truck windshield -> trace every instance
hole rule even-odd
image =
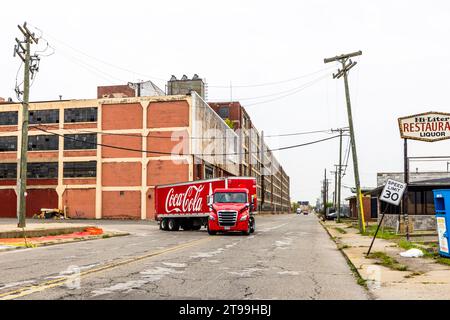
[[[246,193],[241,192],[241,193],[236,192],[230,193],[232,192],[220,192],[214,194],[214,203],[245,203],[247,202],[247,198]]]

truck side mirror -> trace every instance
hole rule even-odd
[[[208,195],[207,198],[207,204],[210,208],[213,204],[213,197],[212,195]]]
[[[252,195],[251,199],[252,201],[250,205],[252,211],[255,211],[257,207],[256,203],[257,199],[255,195]]]

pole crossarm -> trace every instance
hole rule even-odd
[[[325,64],[328,63],[336,61],[340,61],[341,62],[349,58],[362,55],[362,51],[359,51],[351,53],[347,54],[344,54],[330,58],[323,59]]]

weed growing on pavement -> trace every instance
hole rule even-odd
[[[107,234],[105,234],[101,237],[104,239],[110,238],[111,236]]]
[[[377,238],[385,239],[386,240],[395,239],[399,238],[399,234],[398,236],[393,229],[389,228],[385,228],[381,229],[381,227],[377,234]],[[366,232],[361,235],[373,237],[375,234],[377,227],[377,225],[371,225],[366,228]]]
[[[439,256],[437,257],[436,258],[436,262],[437,262],[444,265],[449,265],[450,267],[450,259],[448,258],[443,257]]]
[[[403,277],[406,278],[412,278],[416,276],[418,276],[424,274],[424,272],[416,271],[410,274]]]
[[[369,258],[377,260],[377,264],[387,267],[393,270],[402,271],[407,271],[408,267],[405,265],[401,264],[395,259],[389,256],[383,252],[375,252],[371,254],[370,254]]]
[[[334,227],[334,230],[335,228],[338,232],[342,234],[346,234],[348,232],[343,229],[338,227]]]

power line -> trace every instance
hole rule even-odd
[[[103,135],[120,136],[124,136],[144,138],[170,139],[177,138],[177,136],[173,137],[171,136],[147,135],[147,136],[137,133],[116,133],[118,132],[113,133],[101,131],[95,131],[80,129],[82,130],[76,129],[65,129],[75,133],[99,134]],[[280,134],[264,136],[264,138],[268,138],[283,137],[305,135],[310,134],[323,133],[332,134],[331,129],[326,130],[321,130],[300,132],[283,134]],[[215,140],[226,139],[230,139],[233,137],[220,136],[222,137],[188,137],[178,136],[180,138],[196,140]],[[59,129],[59,126],[53,125],[46,125],[44,126]]]
[[[324,76],[328,76],[329,74],[328,72],[327,74],[320,77],[305,84],[303,84],[300,86],[292,88],[291,89],[282,91],[275,93],[259,96],[243,98],[235,98],[235,100],[243,101],[250,100],[254,100],[258,99],[271,97],[281,95],[288,93],[295,92],[293,91],[297,92],[298,89],[303,89],[304,86],[312,82],[314,82],[317,80],[321,80]],[[227,99],[215,99],[213,100],[220,101],[225,100]]]
[[[334,67],[326,67],[328,68],[324,68],[317,71],[306,74],[292,78],[289,79],[272,82],[263,83],[257,84],[235,85],[232,86],[232,88],[242,88],[259,87],[276,85],[294,81],[300,79],[308,77],[327,70],[330,70]],[[208,87],[217,88],[224,88],[229,89],[230,85],[227,86],[223,85],[208,85]]]
[[[124,71],[130,73],[134,75],[138,75],[149,78],[164,81],[168,81],[160,77],[149,75],[126,68],[98,58],[83,51],[65,42],[46,32],[47,35],[54,40],[80,54],[116,69]],[[306,78],[313,75],[320,73],[324,71],[330,70],[334,67],[327,67],[316,71],[291,78],[278,81],[269,82],[256,84],[234,85],[231,87],[236,88],[242,88],[261,87],[274,85],[286,83],[295,81],[299,79]],[[208,84],[208,87],[215,88],[225,88],[229,89],[231,86],[217,85],[212,85]],[[43,35],[43,31],[36,27],[32,26],[37,30]],[[250,99],[256,99],[254,98],[245,98],[239,100]]]
[[[328,74],[327,74],[323,76],[307,83],[303,85],[294,91],[288,94],[286,94],[276,98],[258,102],[247,104],[246,107],[252,106],[255,105],[263,104],[281,99],[295,94],[313,85],[321,80],[326,79],[324,78],[328,77]]]
[[[181,156],[219,156],[240,155],[244,155],[248,154],[259,153],[259,151],[253,151],[229,153],[215,154],[206,154],[202,153],[198,154],[181,154],[159,151],[146,150],[129,148],[120,146],[116,146],[93,142],[85,141],[76,138],[70,137],[43,129],[38,126],[34,126],[34,128],[47,133],[58,136],[74,141],[80,142],[88,144],[116,149],[136,152],[158,154],[162,155]],[[294,145],[272,149],[267,148],[267,152],[272,152],[286,150],[300,147],[315,144],[337,138],[339,137],[339,135],[335,136],[318,140],[301,144]]]

